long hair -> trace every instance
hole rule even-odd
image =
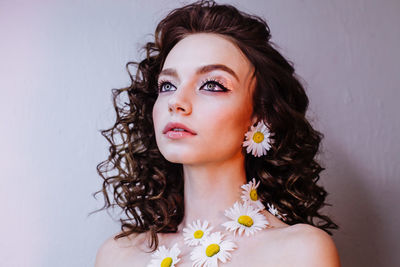
[[[199,1],[173,10],[157,25],[155,32],[155,40],[144,45],[146,56],[141,62],[127,62],[126,67],[131,79],[131,85],[127,88],[113,89],[113,103],[116,114],[116,120],[112,128],[100,131],[110,144],[108,159],[98,164],[97,171],[104,180],[101,189],[97,193],[102,192],[105,200],[103,209],[118,205],[125,214],[120,220],[122,232],[114,238],[145,232],[150,233],[149,246],[156,250],[158,246],[157,232],[176,232],[184,214],[183,187],[183,173],[182,164],[171,163],[162,156],[156,144],[152,115],[152,109],[157,97],[157,77],[170,50],[187,35],[197,33],[214,33],[224,35],[237,45],[255,67],[256,85],[253,97],[253,114],[267,122],[274,135],[274,143],[267,155],[257,158],[245,153],[246,176],[248,181],[254,177],[261,182],[257,192],[264,206],[271,201],[281,213],[286,213],[286,224],[306,223],[315,226],[331,234],[330,230],[339,228],[329,217],[320,213],[322,207],[330,204],[324,203],[328,192],[321,186],[317,185],[319,174],[324,168],[315,160],[323,134],[314,129],[305,117],[309,101],[304,89],[291,64],[274,47],[268,25],[262,18],[242,12],[230,5],[220,5],[212,1]],[[136,69],[136,75],[131,74],[130,69],[133,65]],[[120,101],[123,95],[128,101]]]

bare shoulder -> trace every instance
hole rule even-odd
[[[307,224],[298,224],[285,228],[286,234],[286,243],[292,257],[296,266],[306,266],[311,267],[313,266],[340,267],[340,262],[337,249],[330,235],[318,228]]]
[[[113,238],[117,235],[110,236],[99,248],[97,252],[95,263],[95,267],[128,266],[133,266],[132,264],[139,266],[144,266],[148,260],[148,253],[146,253],[144,245],[145,243],[145,234],[137,234],[117,239]]]

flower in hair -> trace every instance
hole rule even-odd
[[[184,241],[186,245],[191,246],[195,246],[200,244],[210,233],[210,231],[214,228],[212,227],[208,227],[208,221],[204,221],[202,225],[199,219],[191,224],[190,224],[185,228],[183,230]]]
[[[148,267],[175,267],[175,264],[179,262],[181,258],[178,258],[180,251],[177,245],[177,243],[175,243],[173,247],[170,249],[168,249],[164,246],[160,246],[152,255],[152,259],[149,264]]]
[[[201,266],[210,267],[218,267],[218,261],[224,263],[231,259],[231,254],[230,252],[237,248],[236,244],[230,240],[224,240],[224,235],[219,232],[215,232],[207,236],[201,244],[193,249],[190,259],[191,259],[193,263],[192,266],[197,267],[203,267]]]
[[[252,235],[256,232],[265,228],[270,224],[262,213],[258,212],[261,210],[249,205],[243,203],[235,202],[233,206],[229,209],[225,211],[225,215],[232,220],[222,224],[226,229],[233,232],[235,237],[237,232],[241,236],[243,232],[247,236]]]
[[[242,190],[243,189],[241,198],[244,202],[254,206],[255,207],[261,210],[265,209],[265,207],[259,199],[257,192],[257,189],[260,183],[260,181],[257,182],[257,184],[254,177],[250,182],[241,186]]]
[[[247,147],[247,153],[252,153],[252,155],[256,157],[260,157],[267,154],[267,152],[271,147],[272,140],[270,138],[271,135],[267,126],[263,121],[259,121],[257,125],[255,127],[251,125],[251,129],[245,134],[246,139],[243,143],[243,147]]]

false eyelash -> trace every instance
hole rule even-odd
[[[202,88],[205,84],[210,83],[214,84],[218,86],[223,90],[207,90],[210,91],[219,92],[223,92],[230,91],[225,87],[223,82],[215,78],[208,78],[202,81]]]

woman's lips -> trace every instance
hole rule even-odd
[[[171,131],[173,130],[166,132],[166,136],[171,139],[179,139],[187,137],[195,136],[194,134],[184,131]]]
[[[167,137],[173,139],[178,139],[186,137],[188,137],[196,135],[196,133],[184,124],[176,122],[169,122],[165,127],[163,131],[163,134],[166,134]],[[173,130],[175,129],[181,129],[179,130]]]
[[[163,132],[164,134],[171,130],[175,129],[182,129],[186,131],[187,132],[191,133],[192,135],[196,135],[196,133],[188,127],[185,125],[181,123],[175,122],[169,122],[164,128]]]

